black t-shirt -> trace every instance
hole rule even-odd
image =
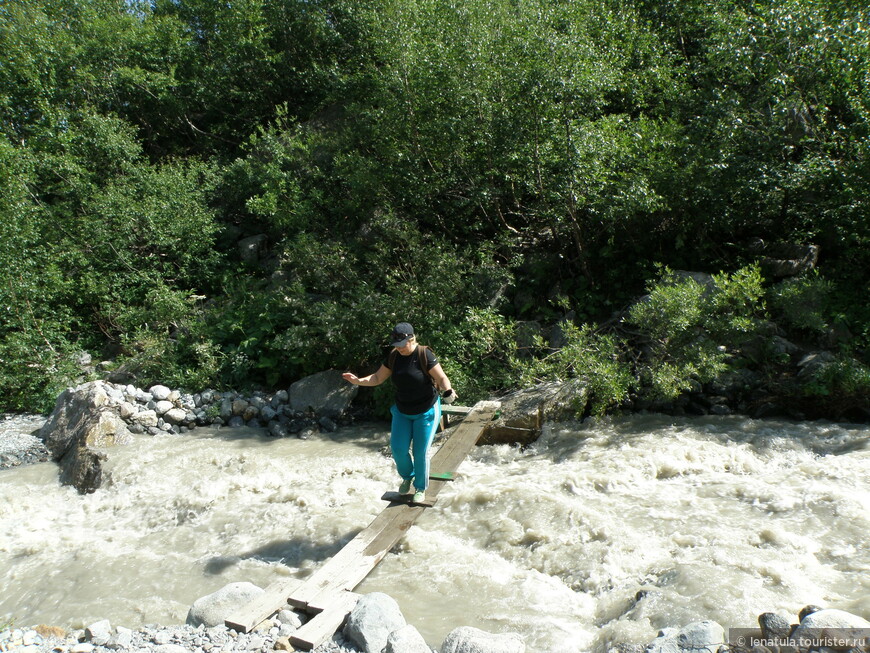
[[[437,398],[437,391],[428,371],[438,364],[437,358],[429,348],[425,348],[427,371],[422,370],[420,366],[420,357],[416,348],[409,356],[403,356],[396,350],[395,354],[389,353],[383,364],[389,368],[393,357],[392,379],[395,389],[395,399],[398,410],[407,415],[414,415],[426,412],[433,406]]]

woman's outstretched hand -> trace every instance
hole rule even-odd
[[[359,379],[355,374],[348,372],[342,373],[342,378],[350,383],[354,385],[359,385]]]

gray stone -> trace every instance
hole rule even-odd
[[[473,627],[464,626],[455,629],[448,634],[441,647],[441,653],[524,653],[526,649],[525,644],[518,634],[510,633],[493,634]]]
[[[375,592],[362,596],[348,618],[343,631],[346,637],[366,653],[382,653],[391,633],[405,626],[406,622],[397,603],[392,597],[380,592]]]
[[[144,427],[156,427],[158,423],[158,417],[156,412],[152,410],[142,410],[135,415],[132,419],[134,423],[138,424]]]
[[[758,622],[761,628],[763,639],[770,640],[787,638],[791,631],[791,625],[789,620],[775,613],[769,612],[761,614],[758,618]]]
[[[256,264],[264,255],[267,249],[267,243],[268,239],[265,234],[259,234],[242,239],[238,243],[238,248],[241,259],[247,263]]]
[[[334,418],[338,417],[349,408],[358,391],[358,387],[347,383],[342,377],[341,372],[334,370],[328,370],[301,379],[292,385],[289,392],[289,402],[293,410],[303,412],[312,410],[319,415]]]
[[[287,609],[279,611],[276,617],[277,621],[283,625],[289,626],[295,630],[299,628],[303,623],[299,615],[294,611]]]
[[[269,404],[259,409],[259,417],[265,422],[269,422],[277,417],[277,413]]]
[[[116,629],[116,633],[110,639],[107,645],[107,648],[124,650],[132,647],[133,637],[133,631],[122,626],[118,626]]]
[[[227,585],[215,592],[196,600],[189,610],[186,620],[187,624],[194,626],[204,625],[206,627],[212,627],[224,624],[225,619],[232,613],[262,594],[264,590],[248,582],[235,582]]]
[[[319,426],[326,432],[333,432],[337,430],[337,424],[330,418],[323,416],[318,421]]]
[[[240,416],[232,416],[227,423],[227,427],[235,428],[242,427],[246,425],[244,419]]]
[[[96,646],[103,646],[108,643],[112,636],[112,629],[109,620],[103,620],[93,623],[85,629],[85,636],[87,640]]]
[[[388,637],[384,653],[431,653],[431,650],[418,630],[413,625],[406,625],[391,633]]]
[[[719,647],[725,643],[725,635],[724,628],[716,622],[710,621],[700,621],[691,623],[680,629],[671,628],[663,629],[657,638],[647,646],[646,653],[718,653]]]
[[[74,486],[81,494],[95,491],[102,484],[102,463],[107,456],[99,450],[132,442],[132,436],[125,423],[115,411],[108,407],[109,401],[105,382],[97,381],[84,384],[73,389],[66,389],[57,399],[54,410],[38,434],[55,460],[59,462],[61,483]]]
[[[232,402],[232,414],[236,416],[242,416],[249,407],[249,403],[242,399],[237,399]]]
[[[846,639],[862,633],[865,638],[870,630],[870,621],[846,611],[835,609],[823,609],[804,615],[800,623],[791,635],[799,647],[802,640],[809,642],[827,637]]]
[[[160,401],[167,400],[172,392],[171,389],[163,385],[155,385],[150,388],[149,391],[152,397],[156,401]]]
[[[119,408],[119,414],[121,418],[125,420],[129,420],[135,415],[139,412],[137,407],[132,402],[126,401],[122,402]]]

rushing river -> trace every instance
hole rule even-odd
[[[758,421],[741,418],[676,419],[658,416],[639,416],[566,428],[549,428],[538,443],[526,450],[505,446],[478,447],[459,469],[460,474],[357,591],[383,591],[397,599],[405,616],[434,648],[457,625],[521,633],[530,652],[603,651],[616,642],[648,643],[661,628],[710,618],[727,627],[754,627],[758,613],[773,611],[791,618],[807,603],[840,608],[870,619],[870,431],[864,426]],[[81,626],[102,618],[124,626],[183,623],[190,603],[230,582],[249,581],[263,587],[281,576],[307,577],[382,510],[381,493],[398,485],[391,460],[382,453],[387,433],[381,425],[354,428],[308,440],[268,438],[253,430],[199,430],[183,436],[138,437],[134,443],[110,451],[111,482],[87,497],[57,483],[57,466],[44,463],[0,471],[0,622]]]

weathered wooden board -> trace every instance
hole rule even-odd
[[[330,595],[327,608],[322,611],[291,635],[290,642],[296,648],[304,650],[312,650],[328,639],[342,626],[359,599],[360,595],[349,592],[342,592]]]
[[[246,633],[251,631],[260,623],[286,606],[288,597],[303,583],[297,579],[283,579],[273,583],[266,588],[264,593],[241,608],[225,620],[225,625],[229,628]]]

